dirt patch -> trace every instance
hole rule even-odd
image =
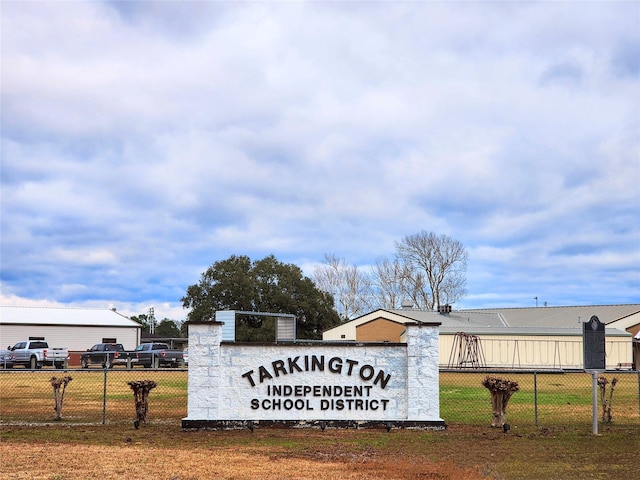
[[[278,479],[287,478],[320,480],[325,479],[462,479],[479,480],[484,478],[477,472],[459,467],[449,462],[428,462],[424,458],[406,457],[399,458],[382,453],[374,448],[367,448],[356,452],[345,450],[342,446],[326,447],[306,452],[293,452],[286,449],[269,447],[262,448],[229,446],[225,447],[179,448],[159,448],[126,439],[121,446],[103,446],[76,444],[67,445],[46,443],[39,445],[14,444],[3,442],[0,448],[2,478],[21,480],[44,479],[57,480],[82,478],[87,479],[120,478],[150,478],[180,480],[220,478],[229,479]]]

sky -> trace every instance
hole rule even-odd
[[[297,264],[308,277],[329,253],[365,270],[381,257],[394,258],[396,241],[424,230],[461,241],[468,253],[467,294],[454,308],[481,308],[640,303],[640,4],[636,2],[132,2],[1,1],[1,227],[0,304],[113,308],[126,315],[139,315],[154,306],[156,318],[185,319],[181,299],[209,265],[237,254],[257,260],[272,254],[281,262]]]

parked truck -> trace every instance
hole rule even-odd
[[[27,340],[17,342],[14,346],[8,348],[13,355],[13,365],[21,365],[25,367],[34,370],[46,365],[54,366],[56,368],[65,368],[68,364],[69,356],[67,348],[50,348],[46,340]]]
[[[0,369],[9,369],[13,368],[15,355],[14,357],[13,353],[9,350],[0,350]]]
[[[89,349],[81,354],[81,367],[86,369],[91,365],[99,365],[105,368],[111,368],[118,365],[130,368],[133,352],[126,351],[121,343],[100,343],[94,345]]]
[[[169,348],[168,344],[164,343],[154,343],[141,344],[134,350],[134,356],[131,360],[133,365],[141,365],[146,368],[177,367],[184,365],[183,356],[183,351]]]

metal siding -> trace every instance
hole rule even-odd
[[[487,367],[512,368],[550,368],[583,369],[582,336],[569,337],[565,336],[533,336],[479,335]],[[630,339],[623,337],[606,337],[606,369],[613,369],[620,363],[632,363],[632,351]],[[441,366],[448,365],[454,343],[455,335],[440,333],[440,344],[439,361]],[[453,352],[454,363],[458,352]]]
[[[222,329],[222,341],[235,341],[235,321],[236,311],[216,311],[216,321],[223,322]]]
[[[449,362],[450,357],[452,348],[453,348],[455,335],[443,334],[441,331],[439,334],[439,366],[447,366]],[[454,358],[457,358],[457,351]]]
[[[21,340],[26,340],[31,336],[44,337],[48,343],[50,347],[62,347],[74,351],[84,351],[97,343],[101,343],[103,338],[116,338],[118,343],[122,343],[126,350],[133,350],[137,346],[138,338],[138,328],[132,328],[115,327],[49,326],[13,325],[3,325],[0,331],[0,345],[3,349]]]
[[[334,340],[356,340],[356,323],[352,321],[334,328],[323,333],[323,340],[331,341]],[[344,335],[344,338],[341,336]]]
[[[295,318],[287,317],[278,317],[276,321],[277,328],[276,337],[276,341],[295,341]]]

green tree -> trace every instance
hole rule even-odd
[[[166,338],[178,338],[182,337],[181,331],[176,322],[165,317],[157,326],[155,330],[155,333],[160,336]]]
[[[331,295],[318,289],[310,278],[304,277],[300,268],[295,265],[281,263],[272,255],[253,262],[246,256],[233,256],[228,259],[216,262],[203,273],[199,282],[188,287],[186,294],[181,300],[184,308],[189,308],[188,321],[209,321],[214,320],[216,310],[234,310],[294,314],[296,318],[297,339],[321,339],[323,331],[340,323],[340,319],[334,308],[334,301]],[[261,316],[240,315],[237,319],[236,339],[242,340],[264,341],[264,331],[267,326],[271,331],[270,318]]]
[[[131,316],[130,319],[142,325],[142,331],[146,333],[150,333],[150,319],[148,315],[146,314],[142,314],[135,316]]]
[[[184,338],[188,338],[188,321],[182,321],[180,326],[180,330],[181,334],[180,337]]]

